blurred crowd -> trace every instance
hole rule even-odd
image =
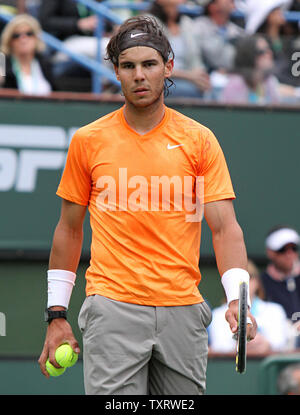
[[[175,64],[173,76],[174,85],[170,91],[170,98],[184,97],[226,103],[253,104],[300,104],[300,20],[286,18],[288,11],[300,12],[300,0],[145,0],[143,10],[131,8],[112,9],[122,20],[141,13],[153,16],[160,22],[167,34],[175,54]],[[1,51],[6,57],[6,76],[0,79],[0,88],[17,88],[21,93],[44,95],[55,91],[92,92],[92,76],[89,70],[78,64],[64,53],[55,51],[42,42],[40,35],[44,31],[56,37],[72,52],[77,53],[86,58],[97,59],[108,69],[112,69],[105,59],[105,47],[116,27],[111,21],[104,21],[99,50],[97,37],[98,17],[81,3],[70,0],[0,0],[0,13],[7,11],[16,15],[7,25],[0,19]],[[119,86],[104,78],[102,84],[103,92],[120,93]],[[129,4],[138,3],[142,0],[130,0]]]

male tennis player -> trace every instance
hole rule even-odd
[[[247,269],[247,257],[241,229],[236,220],[232,201],[235,197],[223,153],[214,135],[209,129],[164,105],[164,85],[172,74],[173,54],[169,42],[153,19],[141,16],[130,19],[120,26],[118,33],[110,39],[107,49],[108,57],[113,63],[125,97],[125,106],[78,130],[72,139],[63,175],[57,193],[62,199],[61,215],[54,236],[48,272],[48,328],[44,347],[39,360],[42,373],[46,376],[45,364],[47,357],[58,368],[54,355],[55,350],[62,342],[69,342],[75,351],[79,352],[78,344],[66,319],[66,313],[75,279],[82,246],[82,228],[87,206],[89,207],[92,236],[90,265],[86,272],[86,298],[80,312],[79,324],[83,337],[84,380],[86,394],[120,395],[125,394],[204,394],[208,348],[206,328],[211,320],[211,311],[198,290],[201,275],[198,266],[201,229],[196,193],[205,205],[205,217],[211,230],[216,258],[228,302],[227,320],[234,334],[237,328],[239,282],[249,280]],[[254,338],[257,326],[251,313],[247,336]],[[205,185],[199,187],[202,177]]]

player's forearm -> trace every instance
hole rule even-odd
[[[241,268],[247,270],[247,256],[242,229],[240,227],[237,222],[223,228],[218,232],[213,234],[213,243],[218,269],[221,276],[228,270],[234,268]]]
[[[80,258],[82,246],[83,236],[83,232],[82,228],[76,229],[66,226],[59,222],[55,230],[54,235],[50,256],[49,265],[49,269],[58,269],[70,271],[76,273]]]

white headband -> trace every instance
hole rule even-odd
[[[295,230],[287,228],[283,228],[276,231],[275,231],[268,236],[266,240],[266,247],[274,251],[277,251],[286,245],[290,243],[294,244],[299,245],[300,241],[300,239],[299,235]]]

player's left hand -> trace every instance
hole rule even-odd
[[[228,309],[225,314],[225,317],[228,323],[233,334],[236,334],[238,330],[238,319],[239,301],[235,300],[230,302]],[[248,309],[247,317],[251,320],[252,324],[248,323],[247,326],[247,340],[250,341],[254,339],[256,335],[257,329],[257,324],[255,319]]]

